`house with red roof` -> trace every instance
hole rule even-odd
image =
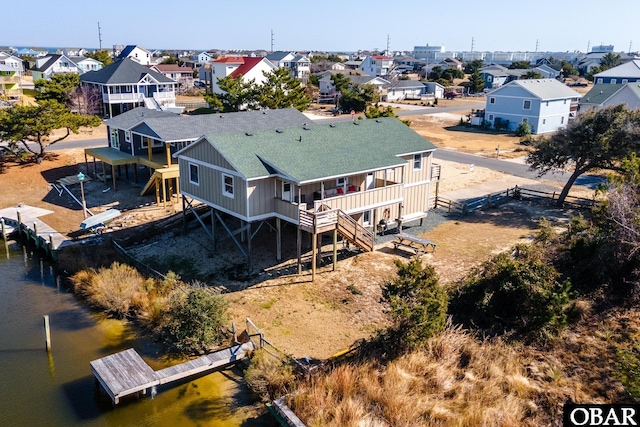
[[[393,59],[390,57],[382,55],[375,55],[371,56],[367,56],[360,65],[360,69],[368,74],[372,76],[388,76],[391,72],[393,68],[394,64]]]
[[[273,72],[276,68],[274,64],[264,57],[251,57],[243,56],[241,57],[225,57],[219,58],[211,62],[211,84],[212,92],[220,94],[224,92],[218,87],[218,79],[230,76],[234,78],[240,78],[245,82],[249,82],[253,80],[256,84],[261,84],[266,80],[265,73]]]

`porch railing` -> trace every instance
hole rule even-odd
[[[330,209],[339,209],[347,213],[364,210],[368,207],[372,207],[383,204],[388,204],[394,201],[398,201],[402,199],[403,184],[394,184],[365,191],[361,191],[314,201],[314,210],[318,211],[322,205],[326,205]]]

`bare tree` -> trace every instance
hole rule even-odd
[[[101,111],[101,95],[100,90],[96,87],[85,86],[84,85],[77,88],[70,97],[69,107],[72,112],[76,112],[83,115],[98,115]]]

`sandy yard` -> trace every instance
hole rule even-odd
[[[296,275],[295,227],[284,227],[283,261],[276,264],[274,235],[264,226],[259,233],[254,246],[253,271],[249,276],[238,276],[243,267],[242,255],[228,238],[220,240],[217,252],[200,226],[194,221],[185,234],[180,226],[159,236],[149,235],[143,225],[179,212],[182,204],[178,202],[166,208],[156,206],[154,196],[139,196],[142,180],[137,184],[120,179],[117,193],[99,181],[90,181],[85,186],[87,206],[94,214],[114,206],[124,213],[113,225],[110,236],[131,243],[129,248],[138,259],[162,269],[178,271],[232,291],[226,294],[231,302],[231,314],[237,325],[242,326],[248,316],[263,329],[268,340],[292,355],[325,358],[368,336],[385,323],[384,308],[380,303],[381,284],[393,277],[395,270],[394,259],[408,260],[412,254],[394,250],[389,242],[379,241],[374,253],[355,253],[342,250],[336,271],[332,271],[330,263],[323,263],[313,284],[308,267],[309,253],[305,254],[305,269],[301,275]],[[432,222],[427,228],[410,230],[437,242],[437,252],[422,256],[423,261],[433,263],[444,284],[454,283],[474,266],[519,241],[528,241],[534,235],[540,216],[548,216],[562,224],[568,213],[513,202],[499,208],[454,219],[434,213]],[[83,149],[55,151],[44,163],[24,166],[9,165],[0,176],[3,190],[0,194],[0,208],[15,206],[21,203],[54,211],[41,219],[63,234],[74,235],[83,219],[80,207],[69,195],[57,193],[49,183],[85,170]],[[411,117],[414,129],[441,147],[449,147],[478,152],[495,150],[496,135],[488,136],[448,130],[449,117]],[[472,174],[467,166],[440,161],[443,170],[440,191],[444,193],[489,183],[504,182],[505,187],[517,182],[501,173],[476,167]],[[78,185],[68,187],[79,198]],[[323,250],[330,251],[332,247],[327,239]],[[96,129],[91,136],[98,137],[104,130]],[[497,135],[501,141],[507,141],[510,137]],[[501,142],[501,147],[507,147],[507,142]],[[134,240],[124,239],[134,234]]]

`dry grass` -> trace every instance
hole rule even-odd
[[[339,366],[326,375],[314,378],[300,386],[295,395],[289,398],[289,403],[308,426],[480,426],[549,425],[548,415],[540,409],[537,401],[544,399],[544,389],[527,375],[525,361],[516,348],[508,346],[499,341],[481,342],[461,330],[449,328],[446,332],[431,339],[426,349],[402,357],[382,367],[370,362]]]

